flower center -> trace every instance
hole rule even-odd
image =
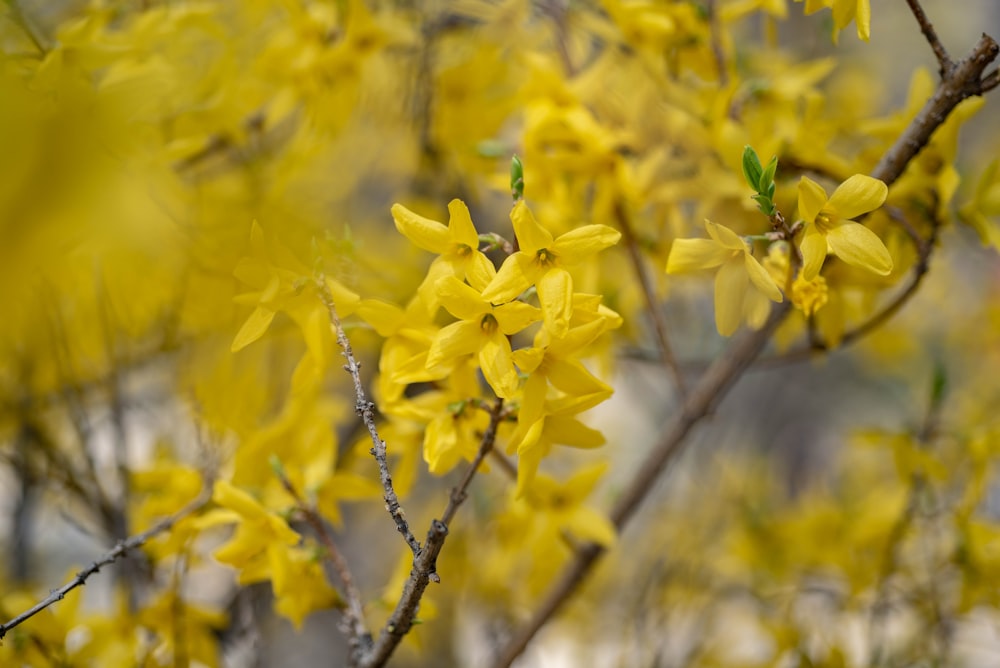
[[[815,223],[818,230],[823,233],[829,232],[833,226],[834,216],[829,211],[822,211],[815,217]]]
[[[811,280],[805,280],[800,273],[793,283],[792,290],[792,299],[793,305],[800,309],[808,317],[814,314],[828,302],[828,289],[826,281],[822,276],[818,276]]]
[[[536,258],[540,265],[545,266],[549,266],[554,264],[556,257],[556,255],[546,248],[541,248],[536,253]]]
[[[471,254],[473,249],[469,246],[465,244],[460,243],[455,245],[454,253],[460,257],[466,257]]]
[[[487,313],[481,318],[480,327],[483,332],[488,335],[494,334],[499,329],[499,324],[493,314]]]

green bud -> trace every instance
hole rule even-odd
[[[511,193],[515,202],[523,199],[524,179],[523,165],[519,157],[515,154],[512,158],[511,164],[510,175]]]

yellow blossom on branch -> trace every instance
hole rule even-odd
[[[449,202],[449,222],[447,226],[441,223],[416,214],[400,204],[393,204],[392,214],[397,230],[420,248],[438,254],[428,271],[423,285],[433,287],[440,278],[450,275],[467,280],[476,290],[483,290],[496,273],[493,263],[479,250],[479,238],[467,207],[461,200],[456,199]]]
[[[887,186],[881,181],[868,176],[856,174],[841,184],[829,198],[822,186],[803,176],[798,189],[799,214],[805,222],[805,228],[799,244],[803,259],[803,274],[806,281],[817,277],[827,253],[834,254],[849,265],[869,270],[880,275],[889,275],[894,263],[882,240],[870,230],[851,219],[879,208],[885,201],[888,191]]]
[[[494,279],[483,291],[482,298],[493,303],[505,303],[511,301],[532,285],[536,286],[545,326],[558,336],[568,330],[572,309],[573,281],[566,267],[574,265],[594,254],[617,243],[621,236],[619,232],[605,225],[585,225],[554,238],[551,233],[539,224],[524,201],[520,200],[515,205],[510,215],[520,250],[506,259]]]
[[[711,239],[678,239],[673,242],[666,269],[669,274],[690,272],[719,267],[715,282],[715,308],[717,329],[724,337],[733,334],[742,322],[746,321],[753,328],[761,328],[770,310],[768,301],[781,302],[783,297],[776,283],[756,258],[752,256],[750,247],[746,241],[728,228],[706,220],[705,225]]]
[[[449,312],[461,320],[442,329],[435,338],[427,357],[426,366],[430,370],[451,368],[464,355],[477,354],[480,366],[487,381],[499,397],[510,398],[517,389],[518,380],[508,336],[517,333],[538,319],[538,309],[521,301],[494,306],[476,290],[452,276],[447,276],[437,281],[436,291],[442,304]]]

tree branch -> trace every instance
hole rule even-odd
[[[371,652],[356,659],[356,665],[362,668],[372,668],[385,665],[397,646],[413,626],[422,596],[429,582],[441,582],[436,572],[436,561],[448,534],[448,524],[466,497],[468,487],[486,456],[493,451],[499,424],[502,419],[503,401],[498,398],[491,411],[489,424],[483,435],[478,452],[459,485],[453,489],[441,520],[433,519],[423,548],[415,554],[410,576],[405,583],[399,602],[380,634]]]
[[[657,299],[635,236],[624,202],[620,199],[615,202],[614,211],[615,217],[624,239],[627,250],[643,295],[656,337],[661,361],[666,364],[671,373],[679,395],[683,397],[687,390],[682,371],[672,350],[668,335],[668,329],[662,306]]]
[[[292,496],[305,521],[310,525],[324,547],[328,560],[343,585],[344,591],[337,593],[346,601],[345,619],[347,632],[352,651],[366,651],[372,647],[372,638],[365,624],[362,598],[346,560],[327,529],[325,521],[315,508],[306,503],[283,471],[277,468],[276,473],[285,490]]]
[[[918,0],[906,0],[919,25],[921,30],[934,52],[939,64],[939,71],[942,78],[946,77],[953,66],[951,59],[936,33],[935,29],[928,19],[923,9]]]
[[[328,312],[330,322],[347,363],[343,367],[353,378],[356,400],[355,410],[368,429],[373,445],[369,452],[377,462],[386,507],[397,528],[415,555],[421,551],[420,544],[411,531],[393,485],[392,478],[388,468],[386,443],[378,434],[374,416],[375,406],[367,398],[360,376],[360,366],[354,357],[350,342],[344,331],[336,309],[332,295],[323,276],[317,276],[315,283],[320,297]]]
[[[61,587],[53,591],[44,599],[31,608],[7,622],[0,625],[0,641],[4,638],[9,631],[62,599],[75,588],[85,585],[88,578],[98,572],[103,567],[111,564],[123,557],[130,551],[145,544],[150,539],[173,528],[177,523],[204,507],[211,497],[211,485],[206,485],[201,494],[193,501],[177,513],[162,520],[149,529],[126,539],[119,540],[115,547],[82,570],[71,580]]]
[[[883,157],[870,175],[890,184],[897,180],[909,163],[926,145],[934,131],[940,126],[955,107],[966,98],[981,95],[984,91],[982,75],[985,70],[997,57],[1000,47],[992,37],[984,33],[969,55],[951,68],[940,82],[935,92]]]
[[[728,390],[759,355],[775,330],[791,310],[791,303],[787,300],[772,308],[771,315],[761,330],[745,332],[731,343],[721,358],[712,364],[685,400],[679,412],[674,416],[610,513],[612,521],[619,530],[627,524],[667,465],[681,449],[690,430],[718,404]],[[900,177],[909,163],[927,143],[933,133],[962,100],[982,92],[982,73],[1000,52],[1000,48],[992,38],[984,34],[968,57],[954,66],[940,82],[935,93],[878,163],[871,175],[890,185]],[[508,668],[537,633],[578,589],[606,548],[590,542],[577,551],[529,622],[515,634],[499,654],[494,668]]]

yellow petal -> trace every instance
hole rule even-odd
[[[513,351],[514,360],[517,366],[525,373],[532,373],[536,370],[543,360],[545,356],[545,349],[533,347],[531,348],[523,348]]]
[[[589,541],[608,547],[614,544],[617,539],[617,533],[614,526],[607,517],[593,509],[585,507],[576,508],[562,523],[562,527],[577,539]]]
[[[839,218],[846,220],[853,219],[860,215],[877,209],[884,203],[887,196],[888,189],[885,183],[877,179],[865,175],[857,174],[850,177],[839,186],[831,197],[828,204],[830,208],[834,210]]]
[[[396,332],[402,325],[404,321],[404,313],[400,308],[391,303],[376,299],[364,299],[359,303],[357,314],[362,320],[372,326],[379,335],[386,337]]]
[[[467,207],[461,200],[455,199],[448,204],[449,216],[450,214],[448,230],[453,243],[461,243],[473,249],[478,248],[479,243],[478,234],[472,221],[471,216]]]
[[[753,329],[758,330],[764,325],[770,313],[771,308],[769,299],[761,292],[755,289],[751,289],[746,292],[744,300],[744,318],[748,326]]]
[[[577,395],[605,392],[610,396],[612,389],[594,376],[578,361],[574,359],[550,359],[546,366],[547,375],[553,386],[568,394]]]
[[[733,251],[745,252],[748,250],[746,242],[738,235],[727,227],[717,224],[706,219],[704,222],[706,229],[713,240],[723,247]]]
[[[782,294],[775,282],[765,268],[752,256],[748,252],[745,255],[745,268],[751,281],[762,294],[772,301],[779,302],[783,300]]]
[[[798,204],[799,216],[808,223],[814,222],[816,217],[827,202],[827,195],[824,189],[817,183],[807,177],[803,176],[800,180],[798,187]]]
[[[236,352],[262,337],[269,327],[275,315],[275,311],[262,306],[258,306],[244,323],[234,339],[231,346],[231,352]]]
[[[440,303],[455,317],[464,320],[473,320],[478,321],[485,314],[491,312],[491,305],[474,289],[453,276],[445,276],[436,282],[435,291]]]
[[[813,224],[808,224],[805,232],[799,244],[799,248],[803,258],[802,274],[805,280],[811,280],[816,277],[821,269],[827,253],[827,244],[826,237],[817,230]]]
[[[514,299],[532,285],[543,270],[533,261],[532,257],[524,252],[516,252],[507,258],[491,282],[482,292],[483,298],[493,304],[500,304],[508,302]]]
[[[868,269],[880,275],[887,275],[891,272],[893,265],[892,258],[880,238],[873,231],[858,223],[846,222],[832,229],[827,236],[827,241],[830,249],[835,255],[848,264],[856,267]]]
[[[569,323],[572,313],[572,279],[569,273],[563,269],[553,267],[537,280],[537,291],[542,311],[545,327],[556,337],[563,335],[569,328]]]
[[[502,332],[507,335],[512,335],[521,331],[533,322],[537,322],[541,317],[541,311],[532,305],[521,302],[515,301],[494,308],[493,314],[496,318]]]
[[[426,365],[428,369],[433,369],[443,363],[457,361],[460,357],[477,352],[483,344],[484,340],[483,331],[478,323],[465,320],[461,320],[442,329],[435,338],[428,353]]]
[[[550,247],[554,241],[551,234],[537,222],[524,200],[519,200],[512,210],[510,216],[520,249],[526,253],[532,255],[540,249]]]
[[[553,243],[550,249],[562,263],[571,264],[578,262],[593,254],[605,249],[617,243],[621,237],[620,232],[606,225],[594,224],[583,226],[572,230],[558,237]]]
[[[483,291],[495,277],[497,272],[492,262],[488,257],[478,250],[474,250],[471,255],[464,264],[465,272],[465,277],[468,281],[470,285],[478,291]]]
[[[855,18],[857,29],[857,33],[859,38],[866,42],[870,40],[871,22],[871,10],[869,0],[857,0],[857,14]]]
[[[509,398],[517,392],[519,381],[514,365],[509,342],[505,335],[498,331],[485,342],[479,354],[479,361],[484,377],[498,397]]]
[[[440,222],[434,221],[414,213],[400,204],[393,204],[391,211],[397,230],[418,247],[436,253],[445,253],[450,249],[448,228]]]
[[[263,518],[268,513],[255,499],[246,492],[237,488],[227,481],[221,479],[216,481],[213,490],[212,500],[218,505],[235,511],[245,518],[250,519]]]
[[[590,449],[598,447],[604,444],[606,440],[602,433],[585,425],[575,417],[549,415],[545,421],[544,437],[551,442],[577,448]]]
[[[665,271],[669,274],[686,273],[716,267],[724,263],[731,257],[733,252],[721,246],[713,240],[703,239],[678,239],[673,242]]]
[[[715,317],[718,332],[724,336],[730,336],[737,330],[742,319],[744,298],[749,282],[744,263],[741,258],[737,257],[722,265],[715,278]]]

